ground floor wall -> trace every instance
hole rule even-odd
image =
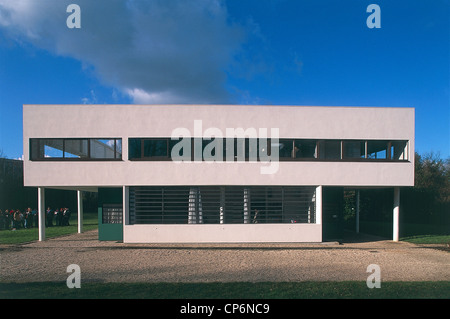
[[[315,224],[231,224],[229,225],[136,225],[124,226],[124,242],[131,243],[237,243],[280,242],[321,242],[322,238],[321,225]]]

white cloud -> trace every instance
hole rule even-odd
[[[24,41],[62,56],[68,56],[82,61],[103,83],[129,95],[135,103],[227,103],[230,97],[225,88],[226,80],[226,71],[244,40],[244,27],[229,24],[226,7],[218,0],[198,0],[194,1],[174,0],[139,1],[135,0],[76,0],[81,9],[81,29],[69,29],[66,25],[66,20],[69,14],[65,10],[72,0],[48,0],[44,1],[26,0],[0,0],[0,28],[12,38],[20,42]],[[92,98],[86,98],[86,102]]]

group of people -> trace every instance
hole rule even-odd
[[[23,228],[27,228],[38,227],[38,214],[37,210],[33,210],[30,208],[25,209],[27,210],[22,211],[18,209],[5,209],[3,212],[0,208],[0,230],[15,230]],[[68,226],[70,219],[70,210],[67,208],[51,209],[49,206],[45,213],[45,227],[62,226]]]

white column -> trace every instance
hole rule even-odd
[[[83,206],[82,195],[82,191],[78,190],[77,191],[78,209],[78,233],[82,233],[83,229]]]
[[[129,215],[128,211],[129,203],[129,187],[127,186],[123,186],[123,218],[122,216],[123,224],[125,225],[129,225]]]
[[[399,187],[394,187],[394,199],[393,218],[393,241],[399,241],[399,216],[400,196],[400,191]]]
[[[46,212],[45,207],[45,189],[39,186],[38,191],[38,223],[39,237],[39,241],[41,241],[45,240],[45,216]]]
[[[356,233],[359,233],[359,227],[360,229],[359,224],[360,218],[360,191],[358,190],[356,190]]]
[[[316,186],[316,224],[322,224],[322,186],[318,186],[317,188]]]

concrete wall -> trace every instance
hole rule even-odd
[[[26,186],[63,187],[84,187],[136,185],[318,185],[363,186],[412,186],[414,182],[414,108],[329,107],[225,105],[24,105],[24,182]],[[280,137],[291,138],[358,139],[386,139],[409,140],[408,155],[409,162],[322,162],[318,161],[280,162],[275,174],[261,174],[261,167],[269,167],[270,163],[185,163],[137,161],[128,161],[128,137],[170,137],[174,129],[186,128],[194,135],[194,120],[202,120],[202,130],[212,127],[220,130],[225,134],[227,128],[268,128],[278,128]],[[123,162],[49,162],[29,161],[29,140],[30,138],[61,137],[122,138]]]
[[[175,242],[180,243],[235,243],[244,242],[248,243],[265,242],[322,242],[322,225],[316,224],[229,224],[225,225],[220,225],[124,225],[124,242],[129,243],[140,243],[144,242],[153,243],[171,243]]]

